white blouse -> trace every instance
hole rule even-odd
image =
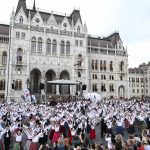
[[[16,135],[16,142],[21,142],[22,140],[22,134],[20,135]]]
[[[55,127],[55,132],[59,132],[59,127]]]
[[[29,133],[28,131],[26,132],[25,132],[28,138],[28,139],[32,139],[33,137],[32,133]]]
[[[71,135],[74,136],[75,136],[75,132],[77,131],[71,131]]]
[[[38,142],[40,137],[42,133],[39,133],[38,135],[32,138],[32,142],[35,143],[37,143]]]

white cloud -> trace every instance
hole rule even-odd
[[[142,42],[138,43],[135,43],[128,46],[129,52],[128,50],[129,56],[129,67],[138,67],[139,65],[140,64],[144,62],[148,63],[146,62],[150,61],[150,39],[147,41]]]

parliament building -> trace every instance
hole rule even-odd
[[[107,36],[102,37],[89,35],[87,25],[82,20],[80,10],[73,10],[70,15],[60,14],[53,12],[44,12],[37,9],[34,2],[32,10],[26,7],[26,0],[19,0],[16,10],[11,12],[10,25],[0,24],[0,97],[7,99],[15,99],[19,100],[23,94],[24,89],[28,88],[31,94],[33,94],[37,97],[42,94],[46,96],[53,95],[77,95],[81,96],[86,93],[95,92],[99,94],[104,98],[118,98],[122,97],[127,98],[137,95],[132,93],[131,88],[131,79],[130,75],[134,76],[132,71],[128,71],[128,55],[127,48],[124,47],[123,42],[118,32],[115,32]],[[143,95],[143,93],[139,93],[139,97]],[[139,76],[143,76],[140,73]]]

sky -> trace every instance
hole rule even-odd
[[[138,67],[141,63],[150,61],[150,0],[36,0],[36,7],[45,10],[63,13],[70,14],[74,9],[80,9],[81,16],[83,22],[86,22],[88,29],[88,33],[92,35],[102,36],[106,36],[110,34],[115,31],[119,31],[122,40],[125,47],[127,46],[128,50],[129,58],[129,67]],[[0,8],[0,23],[9,23],[10,15],[14,7],[15,11],[17,6],[18,0],[6,0],[1,3]],[[27,6],[32,7],[34,0],[26,0]]]

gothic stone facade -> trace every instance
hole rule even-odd
[[[146,97],[150,97],[150,62],[147,64],[144,63],[138,66],[140,67],[137,68],[129,68],[129,88],[130,94],[129,92],[130,97],[142,98]]]
[[[89,66],[90,74],[89,82],[91,89],[91,91],[94,91],[100,93],[103,97],[107,97],[107,98],[111,97],[115,98],[122,97],[128,97],[128,58],[127,51],[123,46],[122,42],[120,38],[119,33],[114,33],[104,38],[100,38],[88,37],[88,44],[87,48],[89,57],[89,62],[91,62]]]
[[[79,10],[75,10],[69,15],[60,15],[53,12],[50,13],[41,11],[34,6],[33,9],[27,9],[26,4],[26,0],[19,0],[17,8],[15,12],[13,11],[11,15],[9,36],[9,50],[7,49],[8,53],[7,64],[6,83],[5,96],[7,99],[12,98],[18,98],[23,94],[22,90],[27,88],[27,81],[30,81],[29,86],[31,93],[37,94],[41,92],[40,87],[40,82],[45,82],[45,93],[49,95],[52,94],[78,94],[82,93],[82,86],[86,84],[84,92],[96,92],[107,98],[110,97],[129,97],[128,90],[128,58],[127,49],[124,48],[123,43],[118,32],[112,33],[111,35],[101,38],[88,35],[87,26],[83,24]],[[64,79],[81,82],[79,86],[60,86],[59,89],[54,85],[47,84],[47,81],[56,80],[60,79]]]
[[[8,56],[7,58],[9,46],[8,42],[9,44],[9,26],[7,25],[0,24],[0,30],[1,28],[0,33],[0,98],[3,98],[1,99],[5,98],[6,82],[6,72],[7,64],[7,60]]]

